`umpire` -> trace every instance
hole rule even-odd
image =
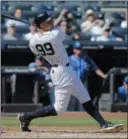
[[[70,63],[73,68],[74,69],[81,80],[81,81],[87,85],[87,80],[89,72],[92,71],[96,73],[96,75],[100,76],[103,80],[104,79],[108,76],[102,72],[102,71],[90,57],[86,55],[83,55],[83,51],[81,43],[77,41],[78,42],[74,42],[73,45],[73,55],[70,56]],[[82,107],[76,98],[72,97],[69,104],[68,110],[75,111],[73,110],[77,111],[82,110]],[[94,99],[94,98],[95,97],[91,96],[93,102]]]

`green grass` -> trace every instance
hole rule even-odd
[[[32,121],[32,125],[41,126],[49,126],[53,125],[58,126],[78,126],[91,125],[89,126],[97,124],[96,121],[89,117],[84,117],[86,118],[82,117],[81,118],[71,117],[73,118],[69,117],[70,118],[66,117],[49,117],[45,118],[39,118]],[[1,117],[1,121],[2,125],[11,126],[15,125],[19,125],[19,121],[15,118],[17,117]],[[114,118],[107,118],[107,120],[114,122],[121,123],[127,124],[125,123],[127,123],[127,119],[125,118],[121,119],[123,118],[116,117]]]

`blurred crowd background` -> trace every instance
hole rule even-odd
[[[2,12],[6,13],[20,19],[33,23],[33,20],[36,14],[46,11],[52,16],[54,17],[54,23],[62,28],[67,35],[66,41],[71,41],[71,46],[74,50],[68,55],[71,55],[71,60],[73,60],[73,55],[77,54],[79,55],[78,49],[81,50],[84,46],[81,42],[107,42],[114,43],[110,47],[116,46],[120,47],[128,47],[125,45],[114,45],[121,42],[126,44],[127,40],[127,28],[128,30],[127,22],[128,18],[127,5],[127,1],[62,1],[52,1],[54,2],[46,1],[37,1],[23,1],[3,1],[1,4],[1,8]],[[6,91],[2,92],[7,94],[1,99],[5,103],[32,103],[43,102],[44,106],[54,102],[53,94],[54,90],[49,75],[40,70],[37,75],[22,75],[10,74],[6,76]],[[11,45],[16,42],[20,42],[29,41],[30,38],[38,32],[38,28],[37,28],[31,24],[30,26],[24,23],[10,19],[5,18],[1,17],[1,29],[2,37],[1,35],[2,62],[2,66],[27,66],[32,69],[35,65],[35,61],[39,63],[40,62],[38,58],[34,59],[34,57],[31,53],[25,50],[22,54],[22,49],[12,50],[7,49],[6,44],[7,41],[13,41],[9,43],[11,44]],[[84,61],[87,65],[83,71],[76,71],[81,73],[80,78],[84,76],[82,72],[86,71],[87,75],[91,69],[99,76],[103,79],[105,79],[107,75],[105,74],[110,68],[114,67],[127,67],[126,62],[127,60],[126,49],[121,50],[117,52],[110,50],[103,50],[101,51],[95,50],[95,52],[91,49],[85,49],[84,54],[88,53],[91,57],[85,57],[86,61]],[[128,97],[128,76],[122,75],[117,78],[116,86],[114,98],[114,102],[126,102]],[[88,78],[92,81],[88,81],[86,75],[86,85],[93,85],[88,88],[91,93],[92,98],[98,95],[98,102],[100,98],[103,91],[101,88],[101,79],[96,78],[96,76],[94,75]],[[71,106],[68,110],[83,110],[79,105],[78,101],[74,100],[74,102],[70,102]],[[20,46],[15,44],[12,48],[18,47]],[[99,65],[105,72],[105,73],[100,70]],[[37,99],[36,92],[40,92]],[[100,44],[95,46],[99,47]]]
[[[102,2],[98,1],[89,1],[91,2],[86,1],[66,2],[65,1],[51,2],[26,2],[6,2],[6,1],[1,4],[2,11],[10,14],[17,18],[32,22],[34,17],[36,14],[41,12],[46,11],[53,15],[54,16],[56,25],[58,25],[66,32],[68,36],[67,39],[78,40],[104,41],[122,41],[127,39],[126,33],[127,25],[127,21],[128,15],[127,11],[120,11],[114,12],[107,10],[109,11],[103,11],[102,8],[105,7],[117,8],[117,10],[119,6],[126,7],[126,2],[124,1],[120,1],[116,2],[112,1],[106,1]],[[37,28],[31,25],[32,26],[28,27],[29,26],[23,23],[9,19],[3,19],[2,17],[2,35],[4,40],[17,40],[22,39],[29,40],[32,34],[33,35],[37,30]]]

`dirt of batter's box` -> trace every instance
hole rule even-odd
[[[40,126],[42,127],[36,126],[31,126],[31,129],[34,131],[30,133],[26,133],[20,132],[19,128],[17,126],[9,127],[4,126],[2,129],[2,138],[10,138],[8,139],[15,138],[117,138],[127,138],[127,133],[126,131],[122,131],[119,133],[104,133],[104,134],[99,132],[99,127],[97,126],[93,126],[89,127],[85,126],[49,126],[51,127],[45,126]]]
[[[75,131],[73,132],[79,131],[84,132],[88,131],[86,132],[91,131],[99,131],[100,127],[98,125],[88,126],[84,125],[86,126],[30,126],[30,128],[34,131],[45,132],[49,131],[47,132],[51,131],[52,132],[59,131],[57,132],[65,131],[63,132],[68,132],[72,131],[70,132]],[[20,132],[20,128],[17,126],[10,126],[12,127],[8,126],[2,126],[2,131],[13,131]],[[127,127],[125,126],[123,131],[127,131]]]
[[[100,129],[98,125],[93,125],[87,126],[89,125],[85,125],[83,126],[30,126],[33,132],[29,133],[26,133],[20,132],[19,126],[2,126],[1,133],[2,131],[1,137],[4,138],[9,138],[7,139],[16,138],[31,138],[29,139],[36,138],[117,138],[115,139],[122,138],[127,138],[127,128],[125,125],[125,129],[119,133],[100,133],[99,130]],[[69,113],[67,112],[59,116],[64,117],[81,117],[85,117],[85,113],[81,112],[78,113],[74,112]],[[123,118],[128,114],[124,113],[103,113],[104,117],[110,118],[115,117],[118,115],[118,117],[122,117]],[[86,116],[88,116],[87,114]]]
[[[95,130],[91,131],[93,130],[87,130],[86,128],[82,128],[82,130],[80,126],[80,128],[72,127],[67,127],[67,129],[65,129],[58,127],[60,128],[54,127],[55,128],[49,127],[51,128],[45,128],[45,129],[40,127],[40,128],[33,127],[33,132],[29,133],[18,132],[14,131],[7,131],[3,132],[1,137],[4,138],[9,138],[7,139],[16,138],[32,138],[30,139],[35,138],[117,138],[115,139],[120,138],[127,138],[127,133],[122,131],[123,132],[117,133],[104,133],[104,134],[102,133],[98,133],[100,132]]]

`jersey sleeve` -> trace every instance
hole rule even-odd
[[[64,44],[64,40],[65,40],[67,35],[65,33],[60,27],[58,27],[53,31],[55,35],[57,40],[56,39],[57,42],[60,41],[62,42],[65,48],[68,48],[68,46]]]
[[[69,57],[69,62],[74,69],[74,66],[72,56]]]
[[[91,70],[95,71],[94,72],[99,68],[95,62],[89,57],[87,56],[86,58],[90,66]]]
[[[78,68],[77,67],[77,63],[71,55],[69,58],[69,62],[72,67],[76,72]]]
[[[59,34],[60,40],[62,40],[63,44],[65,48],[68,48],[68,45],[64,44],[64,40],[65,41],[67,36],[65,32],[61,29],[60,30],[60,34],[59,32],[60,36]]]
[[[29,47],[30,49],[34,55],[37,55],[35,50],[34,47],[34,39],[30,39],[29,43]]]
[[[66,38],[66,33],[61,29],[60,28],[59,35],[60,38],[63,42]]]
[[[60,27],[56,27],[53,31],[52,29],[52,33],[57,37],[58,37],[59,40],[64,40],[66,38],[66,34],[65,33]]]

